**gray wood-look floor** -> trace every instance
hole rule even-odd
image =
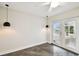
[[[78,55],[71,52],[65,50],[56,46],[48,44],[49,43],[47,43],[37,46],[26,49],[21,50],[11,53],[3,55],[4,56],[76,56]]]

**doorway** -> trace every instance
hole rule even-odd
[[[70,50],[75,51],[77,50],[77,45],[76,40],[77,40],[76,36],[77,36],[76,32],[77,30],[76,26],[76,22],[75,18],[71,19],[67,20],[69,19],[65,20],[61,21],[63,20],[57,20],[52,22],[52,43],[56,44],[57,45]]]
[[[56,44],[60,45],[61,43],[61,22],[59,21],[54,21],[52,25],[53,31],[53,42]]]

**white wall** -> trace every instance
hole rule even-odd
[[[4,7],[0,7],[0,54],[3,54],[11,52],[25,48],[40,44],[47,42],[46,39],[44,30],[43,32],[42,29],[43,29],[45,25],[43,24],[45,24],[45,20],[40,17],[34,16],[30,14],[21,12],[19,11],[14,10],[10,9],[9,10],[9,20],[11,24],[11,27],[5,30],[3,26],[2,25],[6,18],[6,14],[5,16],[6,12],[6,9]]]

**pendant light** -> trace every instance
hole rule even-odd
[[[48,16],[46,16],[46,26],[44,27],[49,28],[48,21]]]
[[[8,23],[8,9],[9,5],[7,4],[5,4],[6,8],[6,14],[7,18],[6,16],[6,22],[3,23],[3,26],[6,27],[10,27],[11,25],[9,21]]]

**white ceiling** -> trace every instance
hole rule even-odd
[[[79,7],[79,3],[77,2],[65,2],[59,6],[55,8],[54,7],[50,13],[48,13],[49,5],[43,6],[40,5],[45,2],[9,2],[8,4],[11,6],[9,8],[17,10],[24,12],[26,12],[31,13],[35,15],[44,17],[48,15],[51,16],[61,13],[65,11],[67,11],[74,8]],[[6,3],[7,2],[1,2],[0,5],[4,6]]]

